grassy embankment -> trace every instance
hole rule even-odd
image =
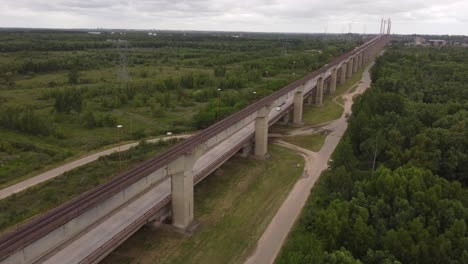
[[[105,263],[241,263],[253,249],[262,234],[303,170],[303,161],[302,157],[287,149],[270,144],[271,159],[264,161],[234,157],[196,187],[195,192],[195,218],[201,224],[191,237],[187,237],[174,232],[161,229],[143,228],[135,234],[103,261]]]
[[[61,204],[98,185],[107,181],[119,173],[119,153],[114,153],[108,156],[104,156],[93,162],[67,172],[60,176],[8,197],[4,199],[0,200],[0,232],[4,231],[27,220],[32,217],[42,213]],[[121,153],[121,163],[122,171],[127,169],[165,150],[178,140],[172,140],[170,141],[161,141],[157,143],[143,143],[127,151]]]

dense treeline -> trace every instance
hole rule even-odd
[[[373,84],[365,94],[359,97],[354,105],[347,133],[333,155],[333,160],[312,195],[298,224],[277,262],[280,263],[468,263],[468,153],[468,132],[466,125],[468,118],[468,52],[462,48],[438,49],[423,49],[394,47],[387,51],[377,62],[372,71]]]
[[[101,32],[102,34],[95,35],[80,31],[74,32],[63,32],[57,31],[53,32],[43,31],[28,31],[26,32],[5,32],[0,35],[0,52],[29,51],[76,51],[90,49],[105,49],[113,46],[112,40],[125,39],[131,41],[133,47],[150,48],[160,48],[164,47],[208,49],[238,51],[249,51],[272,48],[272,44],[271,39],[278,39],[274,46],[297,45],[304,44],[308,40],[320,42],[320,36],[312,36],[305,34],[267,34],[245,33],[239,34],[226,32],[217,34],[192,32],[181,34],[181,32],[151,32],[156,34],[148,37],[147,32]],[[338,36],[332,36],[328,35],[327,38],[341,39],[360,38],[360,35]]]

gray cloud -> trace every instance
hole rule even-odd
[[[466,15],[468,11],[468,4],[466,0],[393,0],[226,0],[61,0],[0,0],[0,25],[6,27],[16,27],[93,28],[99,27],[122,28],[147,28],[201,30],[281,31],[286,32],[346,32],[350,29],[354,32],[376,32],[380,28],[380,17],[391,17],[394,22],[394,31],[398,33],[429,33],[452,34],[467,34],[468,22]]]

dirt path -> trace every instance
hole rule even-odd
[[[322,126],[320,129],[324,129],[330,131],[323,146],[319,152],[313,152],[291,144],[279,140],[277,144],[300,152],[305,157],[305,164],[303,177],[299,179],[261,237],[257,243],[257,248],[250,257],[246,260],[245,264],[268,264],[273,263],[280,251],[283,244],[300,213],[308,198],[310,191],[321,174],[328,166],[328,162],[332,153],[346,130],[347,126],[346,116],[351,114],[352,99],[354,96],[363,92],[368,88],[371,82],[369,71],[373,63],[366,67],[362,78],[354,92],[342,95],[345,103],[342,116],[338,119]],[[315,131],[303,130],[299,129],[300,134],[309,134]]]
[[[125,151],[139,144],[139,142],[130,143],[115,147],[102,151],[80,158],[76,160],[40,174],[0,190],[0,199],[3,199],[15,193],[17,193],[40,183],[59,176],[68,171],[84,165],[94,161],[98,159],[99,157],[104,156],[120,151]],[[174,138],[186,138],[191,135],[177,135],[175,136],[170,136],[152,139],[147,141],[153,143],[161,140],[168,140]]]

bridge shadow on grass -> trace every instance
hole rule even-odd
[[[195,218],[201,224],[191,237],[187,237],[180,234],[159,228],[144,227],[106,258],[102,263],[240,263],[251,253],[260,237],[293,186],[302,173],[304,164],[303,158],[290,150],[274,145],[269,145],[271,159],[264,161],[247,158],[234,157],[202,182],[195,189]]]

